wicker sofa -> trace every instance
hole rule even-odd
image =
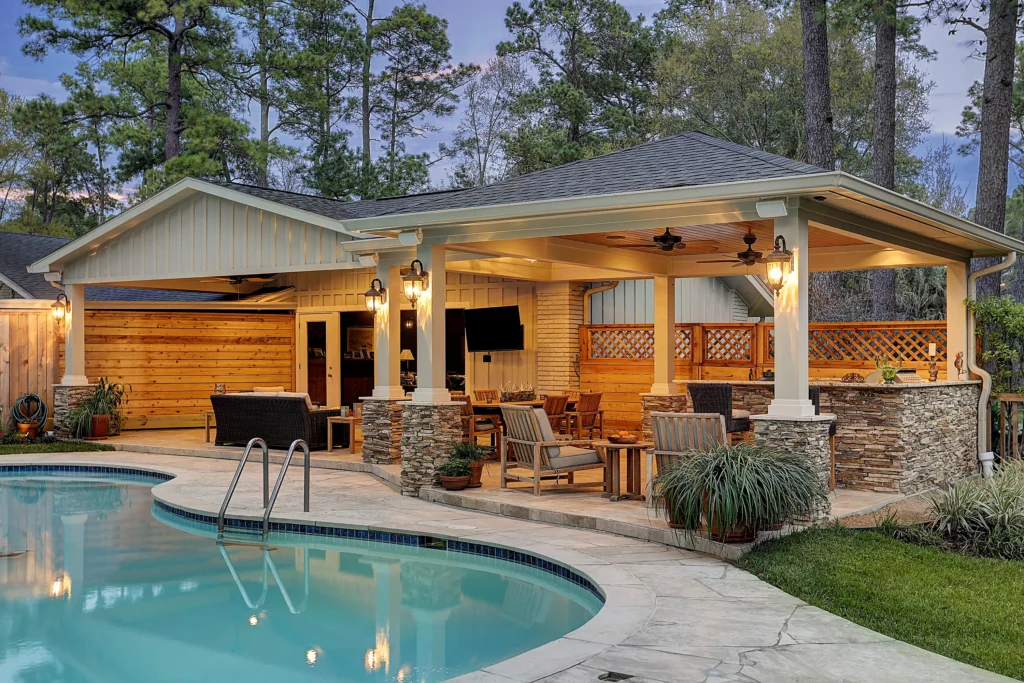
[[[340,416],[340,410],[312,409],[305,394],[257,393],[215,394],[210,396],[216,420],[216,445],[246,445],[251,438],[258,437],[264,439],[271,448],[287,449],[295,439],[303,439],[311,450],[322,450],[327,448],[327,418]],[[336,430],[338,437],[342,430]]]

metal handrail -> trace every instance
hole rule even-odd
[[[225,524],[225,515],[231,499],[234,493],[243,470],[253,446],[258,444],[261,448],[263,456],[263,496],[264,508],[268,506],[269,472],[269,455],[267,443],[262,438],[253,438],[248,442],[226,494],[218,515],[218,535],[223,535]]]
[[[265,565],[269,567],[272,575],[290,612],[297,615],[305,611],[308,604],[309,596],[309,577],[310,571],[309,548],[303,548],[304,566],[304,597],[301,605],[297,608],[295,607],[272,558],[268,550],[265,549]]]
[[[218,542],[218,546],[222,556],[245,602],[249,608],[254,610],[262,606],[266,599],[268,591],[268,577],[267,552],[264,547],[263,575],[262,590],[259,600],[253,603],[244,587],[229,555],[223,543]]]
[[[263,521],[263,537],[265,541],[268,537],[270,516],[296,448],[300,447],[304,453],[304,512],[309,512],[310,458],[310,452],[306,443],[300,439],[296,439],[290,446],[269,500],[265,505],[265,511]]]

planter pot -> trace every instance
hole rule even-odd
[[[464,490],[470,482],[471,476],[455,477],[449,477],[441,476],[440,478],[443,486],[446,490],[453,491]]]
[[[482,486],[481,482],[484,464],[482,460],[475,460],[470,462],[471,470],[470,480],[466,488],[478,488]]]
[[[725,543],[749,543],[755,541],[758,536],[758,524],[735,524],[725,529],[709,515],[708,496],[704,496],[704,514],[705,524],[710,538],[716,542]]]
[[[108,432],[110,419],[109,415],[93,415],[91,418],[91,426],[90,439],[99,440],[106,439],[108,436]]]
[[[18,423],[17,427],[19,435],[27,439],[33,439],[37,437],[38,423]]]

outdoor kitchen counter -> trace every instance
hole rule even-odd
[[[981,381],[972,381],[901,384],[858,384],[829,381],[811,382],[821,388],[821,412],[835,414],[837,419],[836,454],[836,484],[845,488],[909,494],[952,482],[975,473],[977,469],[977,423]],[[733,407],[764,415],[774,394],[774,381],[727,381],[733,388]],[[704,380],[676,382],[685,396],[688,383],[714,383]]]

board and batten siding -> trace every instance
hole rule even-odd
[[[34,306],[35,301],[28,301],[24,308],[7,307],[0,309],[0,405],[6,418],[15,399],[26,394],[37,394],[52,411],[53,397],[52,385],[57,382],[62,371],[61,354],[63,344],[58,344],[59,328],[51,313],[49,302],[43,307]]]
[[[92,383],[101,377],[131,385],[125,425],[128,429],[194,427],[203,426],[205,412],[211,409],[209,398],[218,383],[224,383],[226,391],[252,390],[254,386],[282,386],[290,390],[294,388],[295,317],[291,312],[283,313],[95,310],[86,312],[86,374]]]
[[[331,267],[350,263],[350,257],[340,246],[353,238],[336,231],[211,195],[195,193],[102,245],[97,249],[70,262],[64,270],[65,283],[82,283],[127,280],[154,280],[239,274],[277,273]]]
[[[736,293],[717,278],[677,278],[675,282],[676,294],[676,323],[725,322],[747,322],[747,307]],[[622,280],[614,289],[592,295],[590,305],[590,324],[652,324],[654,320],[654,301],[653,280]]]

